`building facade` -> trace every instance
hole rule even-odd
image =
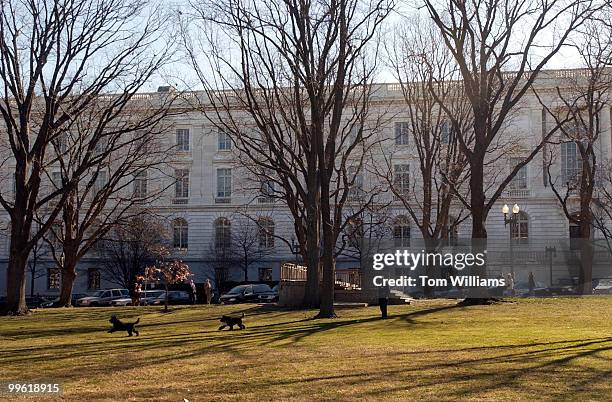
[[[134,182],[134,191],[142,193],[155,185],[168,186],[163,196],[150,205],[166,222],[174,255],[187,263],[193,272],[196,284],[211,278],[214,284],[223,281],[278,281],[281,263],[300,260],[290,245],[295,244],[291,214],[281,201],[266,197],[265,188],[258,193],[247,183],[241,161],[228,135],[214,128],[202,112],[194,109],[173,117],[167,133],[167,142],[174,143],[176,151],[167,167],[164,177],[144,176]],[[540,152],[530,163],[520,170],[498,201],[487,220],[487,229],[491,248],[495,250],[500,273],[510,265],[517,273],[517,281],[524,281],[529,272],[534,272],[537,281],[547,285],[558,277],[575,275],[571,268],[571,238],[576,236],[576,228],[568,221],[549,185],[544,152]],[[408,120],[401,88],[398,84],[379,84],[375,93],[376,108],[381,108],[389,117],[380,129],[380,135],[386,139],[384,151],[393,156],[396,175],[403,176],[407,184],[418,179],[417,166],[419,156],[404,129]],[[495,164],[497,171],[507,173],[516,165],[515,160],[526,156],[540,141],[552,122],[535,94],[527,93],[500,136],[509,140],[499,151],[502,155]],[[400,246],[419,244],[420,234],[401,204],[388,193],[380,195],[381,200],[388,200],[388,237]],[[59,294],[61,275],[50,258],[43,253],[30,260],[36,271],[28,273],[28,293],[47,295]],[[118,286],[108,280],[96,254],[92,253],[80,262],[74,293],[81,293]],[[256,236],[247,269],[234,261],[225,266],[215,253],[239,233],[244,231],[244,237]],[[557,150],[547,153],[554,158],[561,181],[576,173],[580,160],[576,145],[570,142],[553,145]],[[579,70],[560,70],[544,73],[535,85],[548,102],[554,103],[554,89],[580,74]],[[601,113],[601,127],[597,146],[598,160],[604,162],[612,157],[612,109],[609,104]],[[4,235],[0,242],[0,292],[5,293],[6,267],[9,244],[8,216],[0,216]],[[520,206],[517,225],[505,225],[502,211],[503,204]],[[379,183],[380,179],[368,169],[363,170],[355,182],[358,187],[367,188]],[[451,230],[453,238],[466,239],[470,237],[471,225],[469,218]],[[593,277],[612,276],[609,259],[603,253]],[[360,262],[348,256],[340,256],[337,263],[337,268],[359,268]],[[554,257],[549,256],[548,247],[555,247],[557,251]],[[250,221],[259,222],[254,232]],[[459,212],[461,205],[453,206]],[[257,230],[263,225],[267,230]],[[596,231],[594,237],[602,237]]]

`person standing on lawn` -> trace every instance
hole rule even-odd
[[[507,273],[507,277],[506,282],[507,288],[510,296],[514,296],[515,295],[515,291],[514,286],[515,286],[514,281],[514,277],[512,273]]]
[[[530,295],[534,295],[535,283],[535,281],[533,272],[530,272],[529,274],[528,281],[529,293]]]
[[[190,296],[190,300],[191,304],[196,304],[197,298],[197,291],[195,283],[193,281],[192,279],[189,284],[191,289]]]
[[[206,303],[209,304],[211,304],[212,296],[212,285],[209,279],[206,279],[206,281],[204,284],[204,294],[206,299]]]
[[[389,297],[389,293],[390,293],[388,285],[384,285],[386,286],[382,286],[378,287],[378,298],[379,306],[381,313],[381,319],[386,319],[388,316],[388,312],[387,310]]]

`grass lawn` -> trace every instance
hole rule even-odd
[[[63,400],[170,400],[174,401],[299,399],[350,400],[358,397],[370,399],[489,400],[612,400],[612,297],[586,297],[582,298],[529,299],[489,306],[455,307],[454,303],[434,301],[408,306],[390,306],[390,320],[379,320],[377,307],[338,311],[340,318],[332,320],[309,320],[314,311],[288,311],[254,305],[178,307],[169,313],[162,313],[159,308],[85,308],[39,310],[27,317],[0,318],[0,381],[35,381],[40,379],[63,383]],[[107,334],[111,313],[127,320],[140,316],[140,336],[130,338],[124,333]],[[217,331],[219,315],[242,311],[246,314],[244,331]],[[36,395],[32,400],[45,400]]]

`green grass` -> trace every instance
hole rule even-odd
[[[310,320],[314,311],[287,311],[253,305],[180,307],[163,314],[159,308],[83,308],[38,311],[27,317],[2,318],[0,322],[0,381],[21,381],[52,380],[64,384],[64,400],[171,400],[176,401],[229,400],[310,399],[347,400],[359,397],[368,399],[485,400],[611,400],[612,393],[612,297],[589,297],[585,298],[525,299],[512,303],[461,308],[447,302],[431,302],[410,306],[390,306],[390,320],[379,320],[377,307],[338,311],[340,318],[331,320]],[[140,316],[141,336],[130,338],[120,333],[108,334],[108,317],[114,313],[124,320]],[[217,331],[220,314],[245,311],[247,329],[243,331]]]

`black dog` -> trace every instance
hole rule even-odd
[[[218,330],[221,330],[229,325],[231,331],[233,328],[236,324],[240,329],[245,329],[245,327],[242,322],[242,318],[244,318],[244,313],[242,313],[241,317],[234,317],[223,315],[220,320],[220,322],[224,324],[220,326]]]
[[[113,327],[107,332],[112,333],[116,331],[128,331],[129,336],[133,336],[133,332],[139,337],[139,332],[135,327],[139,322],[139,317],[135,322],[131,323],[125,323],[120,320],[114,315],[110,318],[109,322],[113,324]]]

